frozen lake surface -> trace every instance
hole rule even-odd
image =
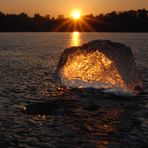
[[[140,148],[148,146],[148,33],[0,33],[0,120],[0,147],[61,147],[65,148],[78,147],[100,147],[104,148],[117,147],[131,147]],[[144,81],[144,92],[141,96],[132,98],[122,98],[109,95],[98,94],[98,93],[92,90],[85,91],[81,90],[73,90],[69,91],[58,88],[52,77],[58,62],[61,54],[65,48],[72,46],[82,45],[82,44],[95,39],[101,39],[124,43],[131,48],[139,71]],[[22,111],[26,108],[26,112]]]

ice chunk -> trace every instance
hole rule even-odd
[[[118,95],[131,95],[131,96],[139,94],[143,88],[143,82],[136,69],[136,66],[131,49],[123,44],[112,42],[108,40],[96,40],[77,47],[72,47],[64,50],[62,54],[56,70],[56,77],[59,83],[64,86],[71,88],[89,88],[100,89],[105,92],[112,93]]]

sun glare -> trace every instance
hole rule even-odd
[[[72,14],[73,19],[77,20],[80,19],[81,15],[80,11],[74,11]]]

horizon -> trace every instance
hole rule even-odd
[[[105,14],[104,15],[100,14],[96,16],[88,15],[84,16],[83,17],[79,11],[74,11],[72,14],[71,18],[64,18],[64,16],[60,15],[58,16],[60,17],[55,18],[48,16],[42,16],[38,14],[34,15],[34,17],[29,17],[26,13],[18,15],[14,14],[6,14],[0,13],[0,21],[1,19],[0,27],[0,31],[19,31],[17,32],[24,31],[37,31],[60,32],[72,32],[76,31],[85,32],[106,32],[104,31],[111,32],[148,32],[147,25],[148,27],[148,10],[144,9],[139,9],[136,11],[131,11],[133,10],[128,11],[124,11],[120,13],[116,12],[112,12]]]
[[[33,18],[36,14],[41,16],[42,17],[50,16],[48,17],[57,19],[59,17],[65,17],[63,18],[67,19],[74,17],[72,15],[72,13],[68,16],[66,16],[62,14],[58,14],[57,16],[53,16],[49,14],[47,14],[43,15],[37,12],[36,11],[33,15],[29,15],[27,12],[23,11],[19,13],[12,13],[14,12],[10,13],[7,13],[0,10],[0,13],[2,13],[6,15],[19,15],[24,13],[25,14],[29,17]],[[104,15],[114,12],[118,13],[117,14],[121,12],[122,13],[132,11],[144,10],[148,11],[148,9],[144,8],[140,8],[138,9],[133,9],[118,11],[114,10],[104,13],[101,12],[97,14],[91,14],[93,13],[85,14],[81,14],[81,17],[84,17],[89,15],[93,15],[94,17],[98,16],[102,14]]]
[[[82,15],[92,14],[95,15],[103,13],[104,14],[114,11],[118,12],[123,11],[135,10],[140,9],[148,9],[148,1],[144,0],[130,0],[130,2],[127,0],[121,1],[123,0],[104,0],[103,2],[100,0],[99,1],[98,3],[98,0],[80,0],[82,1],[76,0],[75,1],[69,0],[61,0],[57,2],[56,2],[49,0],[44,0],[44,3],[40,0],[37,2],[33,0],[30,0],[28,4],[26,1],[27,0],[18,1],[20,0],[16,0],[8,1],[10,0],[0,1],[0,11],[4,13],[13,14],[19,14],[23,12],[32,17],[36,12],[40,14],[42,16],[49,15],[53,17],[57,17],[59,15],[63,15],[66,17],[70,17],[72,11],[77,10],[81,11]]]

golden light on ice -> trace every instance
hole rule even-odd
[[[77,20],[80,19],[81,15],[80,11],[73,11],[72,15],[73,19]]]
[[[76,30],[74,33],[73,31],[73,36],[78,36],[79,34],[78,30],[77,32]]]
[[[70,46],[79,46],[80,44],[80,33],[76,31],[71,34],[71,39]]]
[[[86,53],[84,54],[80,52],[81,53],[76,53],[75,56],[70,56],[67,61],[63,69],[63,74],[67,80],[81,80],[87,82],[96,82],[94,81],[105,83],[122,87],[124,87],[124,82],[121,77],[112,60],[111,60],[102,53],[98,51],[96,51],[94,52]]]

